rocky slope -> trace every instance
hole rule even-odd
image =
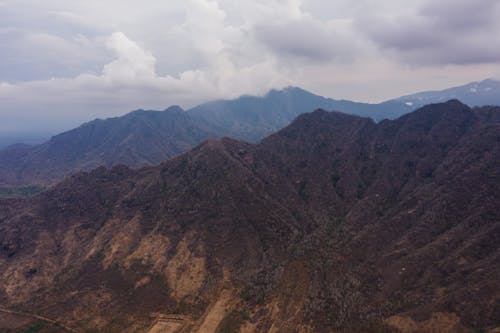
[[[392,330],[458,332],[500,326],[500,168],[500,125],[498,108],[471,109],[455,100],[441,104],[431,105],[393,121],[375,123],[370,119],[320,110],[299,116],[290,126],[254,145],[230,139],[210,140],[192,150],[155,167],[132,170],[124,166],[76,174],[51,189],[30,199],[0,199],[0,303],[11,309],[42,315],[59,321],[81,332],[234,332],[382,332]]]

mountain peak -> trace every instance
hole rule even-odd
[[[281,89],[272,89],[267,92],[265,96],[268,97],[286,95],[310,95],[310,96],[314,95],[314,94],[310,92],[299,87],[293,86],[288,86]]]
[[[455,113],[458,111],[467,111],[467,112],[471,110],[469,106],[463,103],[457,99],[451,99],[445,102],[429,104],[422,107],[414,112],[407,114],[402,117],[409,117],[416,116],[422,113]]]
[[[170,106],[163,111],[165,112],[185,112],[185,110],[181,107],[178,105],[174,105]]]
[[[491,83],[496,84],[500,83],[500,80],[493,78],[488,78],[479,82],[481,84],[489,84]]]
[[[361,119],[371,120],[369,118],[360,116],[336,111],[335,110],[331,111],[326,110],[319,108],[311,112],[303,114],[297,117],[294,122],[299,122],[305,120],[309,121],[322,122],[327,121],[335,123],[339,123],[349,121],[355,121]]]
[[[452,99],[445,102],[426,105],[413,112],[400,117],[397,121],[409,123],[420,126],[424,128],[432,127],[437,125],[442,126],[451,126],[451,124],[455,124],[459,127],[466,123],[472,122],[473,114],[471,108],[457,99]]]
[[[443,104],[452,107],[457,107],[469,109],[469,108],[466,104],[462,103],[459,99],[455,98],[454,98],[442,103],[435,103],[438,104]]]

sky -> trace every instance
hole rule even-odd
[[[376,102],[423,90],[442,89],[488,78],[500,78],[500,4],[500,0],[248,0],[105,0],[0,0],[0,133],[39,131],[55,132],[77,126],[83,121],[120,115],[137,108],[161,110],[174,104],[187,108],[208,100],[223,98],[234,98],[244,94],[260,95],[272,88],[297,86],[327,97],[369,102]]]

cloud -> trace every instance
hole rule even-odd
[[[430,65],[500,63],[500,48],[496,47],[500,44],[500,23],[497,19],[500,15],[500,3],[496,0],[480,0],[472,2],[467,0],[444,0],[439,2],[433,1],[424,2],[413,11],[407,12],[401,15],[369,14],[361,16],[357,19],[357,28],[362,31],[379,46],[397,58],[412,65]]]
[[[273,55],[262,51],[262,47],[255,47],[255,42],[246,38],[249,29],[243,22],[229,23],[227,14],[215,0],[188,0],[181,6],[172,3],[168,10],[152,4],[156,12],[142,8],[138,10],[137,21],[143,22],[161,12],[168,18],[169,14],[176,13],[160,29],[145,23],[139,28],[131,29],[132,24],[122,25],[126,29],[102,34],[111,26],[121,26],[123,17],[136,17],[132,15],[122,16],[108,26],[98,22],[94,25],[103,30],[94,37],[58,30],[58,24],[45,29],[23,30],[8,30],[8,35],[14,39],[30,41],[23,43],[27,56],[26,76],[0,76],[0,82],[7,81],[0,85],[1,114],[4,126],[12,128],[30,126],[21,119],[30,118],[34,127],[55,131],[77,125],[92,118],[114,116],[137,108],[162,109],[172,104],[179,104],[188,107],[209,99],[234,97],[248,93],[261,94],[272,88],[292,84],[295,71],[279,63]],[[49,6],[47,13],[55,21],[60,21],[84,31],[97,19],[72,5]],[[51,63],[55,65],[44,67],[48,70],[28,79],[28,73],[34,69]],[[5,65],[20,69],[20,64],[7,61]],[[86,60],[87,55],[97,55],[97,61]],[[36,49],[38,57],[28,53]],[[20,54],[19,50],[12,50],[11,55]],[[126,6],[118,11],[131,11]],[[138,40],[130,37],[129,30]],[[0,25],[0,45],[2,40]],[[52,4],[58,1],[48,0]],[[24,24],[17,21],[17,26]]]
[[[2,114],[4,127],[15,127],[24,122],[24,130],[30,130],[22,119],[31,119],[34,128],[53,131],[77,125],[92,118],[113,116],[135,108],[162,109],[172,104],[180,104],[188,107],[212,98],[228,98],[235,97],[250,91],[258,94],[263,93],[272,88],[290,84],[290,73],[280,72],[277,64],[272,61],[264,61],[246,66],[236,66],[226,57],[221,57],[208,68],[188,70],[181,73],[176,77],[169,75],[159,76],[155,69],[156,59],[151,52],[142,48],[122,32],[115,32],[107,38],[106,46],[116,53],[116,58],[104,66],[100,74],[82,74],[72,78],[57,78],[11,84],[4,82],[0,83],[0,98],[2,102]]]
[[[78,34],[68,38],[45,32],[27,32],[13,29],[0,31],[0,72],[0,80],[9,81],[19,81],[43,79],[54,77],[71,77],[86,72],[98,72],[104,63],[111,59],[111,55],[104,47],[102,38],[91,39],[83,35]]]
[[[256,38],[279,56],[299,58],[307,61],[324,62],[335,60],[352,60],[356,54],[359,48],[353,34],[350,34],[347,29],[342,30],[342,23],[350,24],[347,22],[336,22],[335,26],[333,22],[325,23],[308,18],[304,18],[299,20],[292,20],[284,23],[259,25],[255,27]]]
[[[419,0],[398,1],[394,0],[334,0],[171,0],[167,1],[147,0],[68,1],[64,0],[0,0],[3,5],[0,11],[0,112],[2,128],[45,127],[55,131],[77,125],[92,118],[115,116],[136,108],[162,109],[171,104],[180,104],[186,107],[211,99],[236,97],[241,94],[262,94],[268,89],[293,84],[328,96],[373,101],[409,93],[416,89],[434,89],[500,74],[499,48],[500,36],[498,0],[445,0],[441,1]]]
[[[147,80],[155,77],[155,70],[156,58],[148,51],[141,49],[136,43],[125,36],[125,34],[121,32],[114,32],[107,41],[107,47],[115,52],[118,58],[103,67],[103,75],[106,79],[119,81],[132,80]]]
[[[477,0],[473,1],[461,0],[447,0],[443,1],[435,1],[426,3],[421,9],[420,12],[423,16],[433,20],[435,25],[440,27],[450,32],[461,33],[468,33],[480,31],[496,27],[497,23],[500,4],[498,0]]]

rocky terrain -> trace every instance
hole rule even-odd
[[[4,309],[47,317],[78,332],[478,332],[500,327],[500,109],[492,107],[472,109],[454,100],[445,103],[430,105],[395,120],[385,120],[377,124],[371,119],[320,110],[299,116],[291,125],[255,145],[227,138],[208,140],[190,151],[156,166],[134,170],[122,165],[75,174],[59,184],[29,199],[0,199],[0,303]],[[0,313],[0,325],[7,332],[34,324],[28,319]]]

